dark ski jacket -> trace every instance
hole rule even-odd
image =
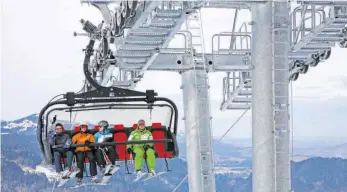
[[[49,137],[49,142],[51,146],[56,145],[65,145],[66,147],[67,148],[62,147],[56,148],[53,150],[61,152],[65,152],[69,150],[67,146],[68,146],[72,143],[69,135],[64,133],[56,133]]]

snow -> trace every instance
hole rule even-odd
[[[37,173],[36,170],[30,167],[19,164],[18,165],[24,172],[33,173]]]
[[[18,128],[23,128],[19,130],[22,131],[27,131],[28,128],[32,127],[36,127],[37,124],[29,120],[26,119],[21,122],[19,123],[10,122],[6,124],[8,125],[6,125],[1,128],[7,129]]]
[[[251,169],[246,167],[217,167],[217,166],[213,169],[215,169],[215,174],[223,175],[230,174],[238,175],[239,177],[246,178],[251,174]]]
[[[240,163],[246,160],[245,158],[241,158],[229,156],[229,157],[223,159],[223,161],[232,161]]]
[[[300,155],[295,155],[294,157],[293,155],[292,161],[296,162],[300,162],[306,160],[310,158],[310,156]]]
[[[23,165],[14,160],[11,161],[15,163],[24,171],[24,172],[32,174],[41,174],[41,173],[45,174],[47,178],[50,181],[54,181],[58,176],[59,178],[59,174],[55,172],[53,166],[39,165],[37,165],[35,169],[31,167]]]
[[[48,167],[44,165],[37,165],[35,171],[37,173],[41,173],[45,174],[48,180],[50,181],[54,181],[57,177],[58,176],[59,176],[55,171],[52,166],[50,167]]]
[[[33,119],[35,119],[37,115],[36,113],[35,115],[33,115],[26,117],[25,118],[13,121],[2,121],[2,125],[1,128],[3,131],[1,132],[15,131],[18,133],[27,133],[36,130],[37,124]],[[34,130],[31,129],[35,128],[34,129]],[[4,131],[7,130],[9,131]]]

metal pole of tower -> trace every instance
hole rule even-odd
[[[207,79],[207,74],[202,70],[190,70],[182,73],[182,82],[185,123],[186,142],[187,156],[188,172],[189,192],[215,192],[215,181],[213,169],[212,137],[211,132],[210,113],[209,104],[208,106],[209,99]]]
[[[290,31],[291,27],[290,16],[290,3],[285,1],[283,2],[273,2],[273,63],[274,81],[273,85],[274,91],[274,97],[273,110],[274,114],[275,146],[276,155],[275,157],[276,173],[275,182],[276,192],[289,192],[291,188],[290,167],[290,147],[289,112],[289,63],[288,58],[290,43]]]
[[[275,180],[274,151],[273,118],[272,101],[273,103],[272,68],[273,64],[272,57],[272,2],[261,4],[253,4],[251,9],[252,17],[252,43],[251,56],[253,68],[252,73],[252,149],[253,153],[252,174],[252,184],[253,192],[275,192]]]

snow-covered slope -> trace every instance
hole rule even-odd
[[[8,133],[9,134],[19,133],[22,134],[28,134],[33,135],[31,134],[36,134],[37,123],[38,115],[37,113],[33,114],[32,114],[26,117],[21,118],[13,121],[1,121],[1,133],[4,134]]]

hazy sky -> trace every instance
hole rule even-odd
[[[1,120],[13,120],[38,111],[55,95],[69,91],[76,91],[80,89],[83,83],[82,63],[84,54],[82,50],[87,44],[88,39],[84,37],[73,37],[73,31],[82,31],[79,21],[82,18],[89,19],[95,23],[102,19],[95,7],[80,4],[78,0],[74,1],[68,0],[36,0],[30,1],[4,0],[1,14],[1,48],[2,52],[1,63]],[[347,65],[344,57],[347,53],[347,49],[334,48],[331,57],[328,61],[319,64],[316,68],[310,68],[306,75],[300,76],[299,80],[293,83],[294,97],[294,132],[296,136],[343,136],[347,137]],[[166,96],[177,102],[182,115],[182,97],[180,88],[181,82],[179,73],[161,72],[147,72],[144,79],[139,83],[137,90],[154,89],[162,96]],[[214,73],[210,75],[213,126],[214,135],[222,135],[243,111],[232,111],[222,112],[218,110],[222,99],[222,78],[226,75],[223,73]],[[203,20],[205,40],[208,52],[211,50],[211,38],[213,34],[232,30],[232,23],[233,11],[220,9],[218,11],[210,9],[203,11]],[[228,135],[238,137],[251,137],[250,110],[241,121],[234,128]],[[247,21],[249,14],[243,14],[242,18]],[[166,84],[154,84],[159,80]]]

